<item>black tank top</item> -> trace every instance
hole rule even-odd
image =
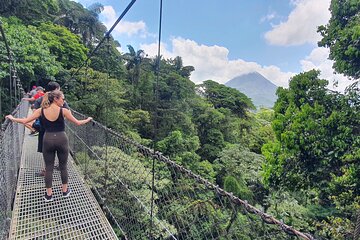
[[[47,132],[60,132],[65,130],[65,123],[62,108],[61,106],[58,118],[54,121],[50,121],[45,117],[43,109],[41,109],[41,122],[42,126],[46,133]]]

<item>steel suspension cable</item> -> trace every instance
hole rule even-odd
[[[226,196],[233,202],[238,205],[245,207],[246,211],[257,215],[261,217],[263,221],[270,224],[274,224],[280,226],[282,230],[290,235],[294,235],[300,237],[304,239],[313,239],[311,235],[304,234],[281,222],[267,214],[257,209],[246,202],[238,198],[218,187],[198,176],[180,166],[166,158],[156,151],[157,130],[158,110],[158,104],[159,98],[158,93],[160,73],[160,65],[161,61],[160,55],[161,39],[162,17],[162,0],[160,0],[160,13],[159,24],[158,47],[158,53],[156,61],[156,84],[154,90],[155,103],[154,126],[154,134],[153,149],[151,155],[153,155],[152,166],[152,177],[151,208],[151,232],[154,224],[153,222],[154,214],[154,198],[155,176],[155,160],[159,160],[165,162],[169,164],[190,176],[195,179],[199,182],[204,184],[208,187],[213,189],[221,195]],[[89,60],[98,49],[104,41],[105,39],[109,39],[111,32],[126,13],[129,10],[136,0],[133,0],[124,11],[122,15],[118,19],[111,28],[105,35],[105,36],[88,56],[88,57],[84,62],[70,78],[77,74],[80,70]]]
[[[5,33],[2,26],[2,22],[0,20],[0,30],[3,40],[5,44],[6,50],[8,55],[9,69],[9,84],[10,98],[10,102],[11,108],[13,107],[12,98],[12,89],[11,91],[12,83],[12,72],[11,59],[12,61],[11,55],[11,51],[6,38]],[[0,106],[0,116],[1,114],[1,104]],[[1,96],[1,87],[0,89],[0,96]],[[0,101],[1,101],[1,97],[0,97]]]
[[[360,210],[358,210],[357,215],[357,219],[355,227],[354,236],[354,240],[359,240],[360,238]]]
[[[109,78],[109,66],[110,46],[110,38],[108,34],[107,36],[107,48],[108,56],[106,60],[106,79],[104,83],[105,85],[105,90],[106,94],[105,99],[105,125],[109,126],[108,125],[108,121],[109,115],[108,107],[109,103],[109,82],[108,84]],[[105,164],[104,168],[105,172],[104,178],[105,184],[105,192],[107,193],[108,190],[107,185],[108,185],[109,171],[108,166],[109,168],[108,157],[108,143],[109,139],[108,132],[105,132]],[[105,200],[106,201],[107,197]]]
[[[136,151],[142,155],[147,156],[153,160],[157,163],[163,162],[170,168],[179,173],[184,174],[182,175],[188,179],[191,179],[205,187],[209,190],[217,194],[219,197],[228,199],[232,203],[237,207],[241,207],[245,212],[258,217],[267,225],[272,225],[277,226],[278,230],[285,233],[289,236],[295,236],[302,239],[309,240],[315,240],[315,237],[308,233],[301,232],[270,215],[250,204],[246,201],[239,198],[221,188],[202,177],[196,174],[175,162],[171,160],[160,152],[154,150],[139,143],[134,140],[127,137],[122,134],[115,131],[107,127],[96,121],[93,121],[98,128],[108,132],[113,136],[121,139],[121,143],[125,145],[129,145],[133,147],[135,151]],[[78,112],[74,111],[74,113],[80,116],[85,117],[84,115]],[[178,194],[175,191],[174,194]],[[156,219],[155,215],[153,219]]]
[[[14,96],[15,102],[17,99],[17,87],[16,80],[17,76],[16,75],[16,71],[15,67],[14,67],[11,72],[12,73],[11,80],[12,78],[12,83],[14,91]],[[14,103],[16,104],[16,102]]]
[[[2,115],[2,82],[0,82],[0,118]],[[2,37],[3,39],[4,37],[4,33],[2,27],[2,23],[0,20],[0,29]]]
[[[9,66],[9,90],[10,104],[11,108],[15,108],[18,103],[19,103],[21,99],[21,95],[19,94],[23,93],[23,89],[17,75],[16,67],[14,61],[13,52],[12,52],[6,37],[2,24],[1,20],[0,22],[0,33],[5,45],[6,50],[7,54],[7,58]],[[2,82],[0,82],[0,116],[2,116]],[[13,87],[14,89],[14,97],[13,94]],[[15,102],[12,101],[14,100]]]
[[[68,80],[72,79],[82,68],[85,64],[87,64],[90,59],[100,47],[103,43],[105,40],[109,38],[111,33],[117,25],[125,15],[130,9],[136,1],[137,0],[132,0],[125,9],[112,26],[105,34],[104,36],[93,50],[88,56],[87,58],[80,66],[70,77]]]
[[[153,144],[154,154],[156,151],[157,134],[158,122],[157,124],[158,118],[158,104],[159,98],[158,94],[159,90],[159,86],[160,64],[161,40],[162,26],[162,10],[163,2],[164,1],[160,0],[159,19],[158,40],[158,45],[156,63],[156,75],[155,98],[155,104],[154,125],[154,135]],[[152,181],[151,202],[151,212],[150,216],[151,222],[151,227],[150,231],[152,236],[152,232],[154,225],[153,219],[154,211],[154,199],[155,177],[155,158],[152,158]]]

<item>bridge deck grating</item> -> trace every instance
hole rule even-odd
[[[78,173],[71,157],[68,162],[69,184],[72,192],[69,198],[62,198],[60,172],[54,169],[53,180],[53,192],[54,202],[47,203],[42,199],[45,193],[44,178],[35,175],[44,167],[42,155],[36,152],[37,144],[37,137],[31,136],[26,131],[25,136],[17,188],[15,199],[9,239],[19,239],[23,240],[28,239],[93,239],[117,239],[116,235],[108,222],[95,198],[90,190],[84,183],[82,176]],[[57,166],[57,159],[55,164]]]

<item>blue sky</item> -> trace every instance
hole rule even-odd
[[[316,32],[317,26],[326,24],[330,17],[329,7],[331,0],[183,0],[163,0],[163,17],[161,47],[161,54],[166,58],[182,57],[184,65],[191,65],[196,68],[190,79],[196,83],[209,79],[224,83],[237,76],[250,72],[257,71],[277,85],[287,87],[289,78],[298,73],[315,68],[321,70],[321,77],[330,81],[329,88],[341,90],[351,82],[340,74],[333,75],[332,62],[328,59],[329,49],[317,47],[317,42],[321,36]],[[157,42],[159,15],[159,0],[137,0],[133,6],[118,25],[112,34],[122,46],[119,50],[127,53],[127,45],[131,45],[136,49],[142,49],[150,56],[155,56],[157,52]],[[86,7],[95,2],[101,3],[105,8],[100,15],[100,19],[109,29],[131,0],[76,0]],[[335,88],[332,83],[335,79],[340,87]]]

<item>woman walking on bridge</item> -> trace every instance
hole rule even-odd
[[[45,178],[45,182],[46,192],[44,198],[47,203],[53,201],[52,190],[52,185],[53,171],[55,159],[55,154],[57,154],[59,161],[59,166],[61,174],[62,186],[62,192],[64,197],[68,197],[71,191],[68,185],[68,179],[67,164],[69,149],[68,139],[65,130],[65,123],[64,118],[77,125],[82,125],[91,121],[92,117],[82,120],[78,120],[72,115],[71,111],[62,107],[64,103],[64,94],[58,90],[57,90],[46,93],[45,95],[40,109],[35,110],[33,114],[26,118],[15,118],[11,115],[6,116],[9,120],[20,123],[25,124],[34,120],[40,117],[42,126],[45,130],[45,133],[43,141],[43,155],[46,167]]]

